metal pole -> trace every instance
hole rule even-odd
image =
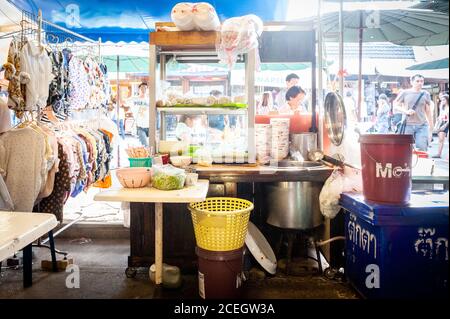
[[[317,93],[316,78],[317,66],[316,61],[315,42],[316,44],[315,37],[315,33],[313,33],[314,38],[313,41],[313,47],[312,68],[312,95],[312,117],[310,131],[311,132],[317,133],[317,118],[316,116],[317,112],[316,107],[317,109]]]
[[[42,47],[42,12],[40,8],[38,11],[38,29],[37,38],[39,46],[40,47]],[[41,107],[38,103],[37,108],[37,123],[40,123],[41,117]]]
[[[357,113],[357,117],[358,121],[361,121],[361,114],[362,94],[362,65],[363,37],[363,12],[364,11],[360,10],[360,16],[359,37],[359,63],[358,84],[358,94]]]
[[[344,78],[343,74],[344,64],[344,31],[343,10],[343,0],[340,0],[339,17],[339,70],[341,74],[339,77],[339,92],[341,96],[343,96],[344,86]]]
[[[321,14],[321,10],[322,0],[318,0],[318,10],[317,14],[318,20],[317,34],[318,42],[318,55],[317,53],[318,59],[318,104],[317,102],[319,116],[318,131],[318,145],[319,149],[322,149],[323,141],[323,122],[322,120],[323,110],[322,104],[323,100],[323,47],[322,49],[323,43],[322,31]]]
[[[102,40],[100,36],[98,39],[98,51],[99,61],[101,61],[101,48]]]
[[[245,77],[246,97],[248,105],[248,112],[247,117],[248,123],[247,127],[248,137],[248,163],[256,163],[256,156],[255,133],[254,129],[255,123],[255,80],[256,58],[256,49],[252,49],[247,53],[247,57],[245,67]]]
[[[156,75],[157,57],[157,53],[156,46],[150,43],[149,50],[149,106],[150,110],[149,115],[149,144],[150,150],[156,151],[156,125],[157,121],[156,116],[157,116],[156,107]]]
[[[116,110],[117,125],[119,134],[120,135],[120,123],[119,125],[120,119],[119,117],[120,111],[119,112],[120,107],[120,72],[119,74],[120,68],[120,57],[118,54],[116,57],[117,87]],[[118,144],[117,153],[117,167],[120,167],[121,160],[120,159],[120,142]],[[120,137],[118,139],[120,141]]]
[[[42,38],[42,12],[40,8],[38,11],[38,31],[37,35],[38,39],[37,38],[39,45],[43,44],[40,42],[42,41],[41,36]]]

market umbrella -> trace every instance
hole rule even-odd
[[[417,46],[424,46],[445,45],[449,43],[449,18],[447,14],[425,10],[405,9],[401,10],[365,10],[343,11],[344,35],[344,42],[360,42],[360,31],[363,31],[362,42],[389,42],[400,45]],[[337,12],[322,15],[321,19],[323,35],[327,41],[338,41],[338,36],[335,30],[339,30],[339,16]]]
[[[116,72],[137,73],[149,70],[148,62],[148,58],[141,57],[127,56],[119,56],[113,55],[115,56],[103,56],[103,60],[106,66],[107,66],[108,72]],[[119,59],[119,69],[117,66],[117,59]]]
[[[419,46],[424,46],[445,45],[449,43],[448,29],[449,27],[449,18],[447,14],[427,10],[407,9],[397,10],[360,10],[336,12],[325,14],[320,17],[322,32],[324,39],[330,41],[339,41],[339,33],[335,31],[340,29],[339,16],[342,15],[343,38],[344,42],[359,42],[359,61],[358,102],[358,111],[361,107],[362,75],[362,42],[389,42],[400,45]]]
[[[436,60],[424,63],[416,64],[411,66],[406,69],[408,70],[429,70],[448,69],[449,67],[449,58],[443,58],[445,59]]]
[[[438,12],[449,13],[449,4],[448,0],[436,0],[432,1],[423,1],[420,3],[411,7],[411,8],[422,9],[426,9],[436,11]]]

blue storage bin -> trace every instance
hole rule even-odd
[[[440,298],[448,297],[448,259],[449,205],[448,192],[431,192],[421,191],[412,193],[410,203],[406,206],[397,206],[383,205],[365,201],[362,194],[345,193],[341,195],[340,204],[345,209],[346,264],[345,273],[350,282],[360,294],[366,298],[407,298],[411,297]]]

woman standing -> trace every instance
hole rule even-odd
[[[449,95],[445,94],[446,95],[442,95],[440,99],[438,125],[437,124],[438,130],[438,136],[439,140],[438,153],[432,158],[441,158],[444,145],[445,139],[448,133],[449,125]]]
[[[262,100],[259,104],[258,102],[257,113],[259,115],[264,115],[269,114],[272,110],[273,112],[273,101],[271,92],[264,92],[262,96]]]
[[[389,133],[390,120],[389,117],[391,107],[390,107],[387,96],[384,94],[380,94],[378,100],[378,106],[376,114],[377,117],[376,128],[377,133],[381,134],[385,134]]]

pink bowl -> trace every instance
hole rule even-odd
[[[123,168],[116,170],[116,175],[119,181],[123,187],[128,188],[138,188],[147,186],[151,182],[152,172],[151,168],[141,167],[131,167],[129,168]]]

